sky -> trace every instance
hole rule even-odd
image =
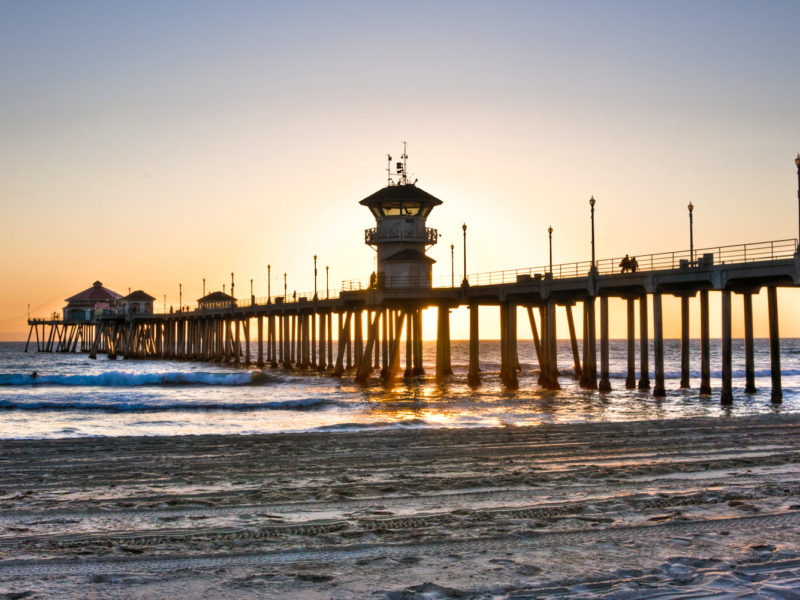
[[[553,226],[553,261],[563,263],[590,259],[589,196],[595,196],[597,258],[688,249],[688,203],[693,202],[695,248],[798,237],[797,174],[793,159],[800,150],[800,78],[798,74],[800,3],[719,1],[497,2],[135,2],[0,0],[0,341],[25,339],[28,303],[34,317],[59,311],[64,299],[99,280],[119,293],[140,289],[176,307],[181,283],[184,301],[218,288],[235,273],[238,291],[267,295],[267,264],[272,265],[272,291],[281,288],[285,271],[290,292],[313,290],[313,256],[330,269],[330,287],[370,276],[374,255],[362,235],[375,221],[357,202],[385,185],[385,154],[397,156],[408,142],[409,168],[418,185],[445,202],[428,217],[442,238],[431,250],[436,278],[450,276],[450,243],[461,253],[461,224],[468,224],[468,272],[473,273],[547,264],[547,227]],[[781,290],[781,335],[800,337],[800,291]],[[679,336],[678,303],[665,299],[665,336]],[[612,302],[611,336],[624,337],[623,304]],[[767,335],[765,301],[756,298],[756,335]],[[453,337],[467,337],[466,311],[453,314]],[[496,318],[490,310],[482,321],[482,336],[498,338]],[[712,335],[720,329],[712,311]]]

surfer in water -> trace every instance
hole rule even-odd
[[[31,376],[31,377],[34,381],[38,376],[38,375],[37,371],[34,370]]]

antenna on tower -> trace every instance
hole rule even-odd
[[[408,158],[406,150],[406,141],[403,142],[404,148],[403,153],[401,157],[403,161],[402,166],[402,173],[401,180],[403,185],[407,184],[407,158]]]
[[[407,144],[404,140],[403,144],[404,148],[401,157],[401,161],[397,161],[394,166],[395,170],[393,173],[392,168],[392,156],[389,154],[386,155],[387,159],[387,165],[386,169],[387,173],[387,186],[398,185],[408,185],[408,180],[407,161],[408,157],[407,152]],[[393,175],[397,175],[397,182],[393,179]]]

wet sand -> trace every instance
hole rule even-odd
[[[531,428],[399,430],[245,436],[0,441],[0,598],[387,598],[393,600],[420,598],[800,598],[800,415],[544,426]]]

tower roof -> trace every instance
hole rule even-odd
[[[125,296],[122,300],[130,302],[133,301],[146,302],[155,300],[155,298],[146,293],[142,290],[137,290]]]
[[[418,203],[421,205],[434,206],[442,205],[442,201],[413,184],[401,184],[388,186],[376,192],[360,201],[359,204],[370,207],[392,203],[399,203],[403,202]]]
[[[104,287],[100,281],[95,281],[91,287],[65,300],[70,304],[79,303],[89,303],[93,305],[95,302],[102,301],[110,301],[122,298],[122,296]]]
[[[198,298],[198,302],[204,303],[221,302],[231,302],[237,300],[232,296],[227,294],[220,291],[216,291],[208,294],[199,299]]]

